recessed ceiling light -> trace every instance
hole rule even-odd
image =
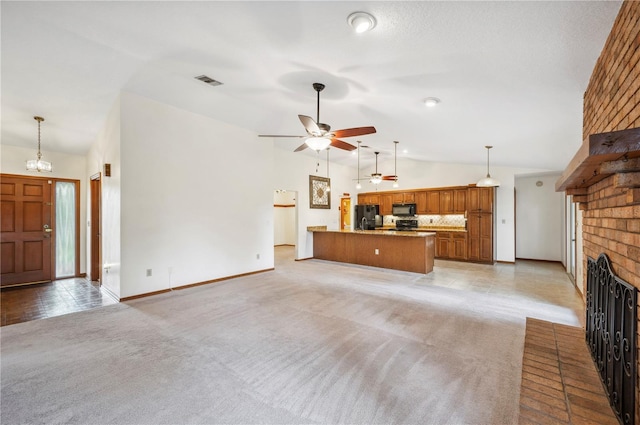
[[[354,12],[348,16],[348,21],[349,25],[353,27],[357,33],[362,33],[368,31],[372,29],[376,26],[376,22],[375,18],[371,15],[365,12]]]
[[[440,99],[433,97],[429,97],[424,100],[424,102],[425,106],[430,107],[434,107],[438,104],[440,103]]]
[[[407,148],[406,150],[405,148],[403,151],[404,154],[407,154],[408,152]]]

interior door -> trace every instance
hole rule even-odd
[[[3,175],[1,183],[0,196],[1,215],[0,234],[1,256],[1,271],[0,286],[4,287],[32,283],[51,281],[52,263],[51,247],[52,227],[52,207],[51,192],[52,182],[46,179]]]
[[[91,205],[91,218],[90,222],[91,246],[91,270],[90,275],[92,281],[102,282],[101,275],[102,268],[101,265],[101,195],[101,177],[99,173],[91,177],[90,183]]]

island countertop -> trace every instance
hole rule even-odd
[[[319,230],[313,230],[313,240],[314,258],[318,259],[385,268],[407,271],[426,274],[433,270],[435,250],[435,232],[380,230]]]
[[[409,237],[419,237],[434,236],[437,234],[433,231],[422,231],[420,230],[400,231],[392,229],[361,230],[356,229],[356,230],[349,229],[337,230],[313,229],[315,230],[309,230],[313,232],[332,233],[361,234],[376,235],[404,236]]]

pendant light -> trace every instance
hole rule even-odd
[[[45,119],[38,116],[34,116],[34,118],[38,123],[38,145],[37,160],[26,160],[26,168],[28,171],[47,172],[52,172],[52,163],[48,162],[41,159],[42,156],[41,151],[41,138],[40,123]]]
[[[476,184],[477,187],[496,187],[500,186],[500,182],[497,180],[491,177],[489,170],[489,150],[494,146],[484,146],[487,150],[487,173],[486,177],[479,180]]]
[[[381,183],[382,179],[382,174],[378,173],[377,167],[378,163],[378,156],[380,152],[374,152],[375,154],[376,164],[375,173],[372,174],[370,182],[377,185],[377,184]]]
[[[329,172],[329,148],[326,148],[327,154],[327,175],[328,183],[326,189],[327,192],[330,192],[331,190]]]
[[[360,169],[360,147],[361,141],[357,141],[358,145],[357,152],[358,162],[357,160],[358,172],[358,176],[357,180],[356,189],[359,190],[362,188],[360,181],[360,173],[359,175]]]
[[[399,186],[398,182],[397,167],[397,146],[399,142],[398,141],[394,141],[394,179],[393,188],[398,188]]]

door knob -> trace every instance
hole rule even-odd
[[[44,228],[44,232],[52,232],[52,230],[49,226],[49,225],[46,224],[42,227]]]

